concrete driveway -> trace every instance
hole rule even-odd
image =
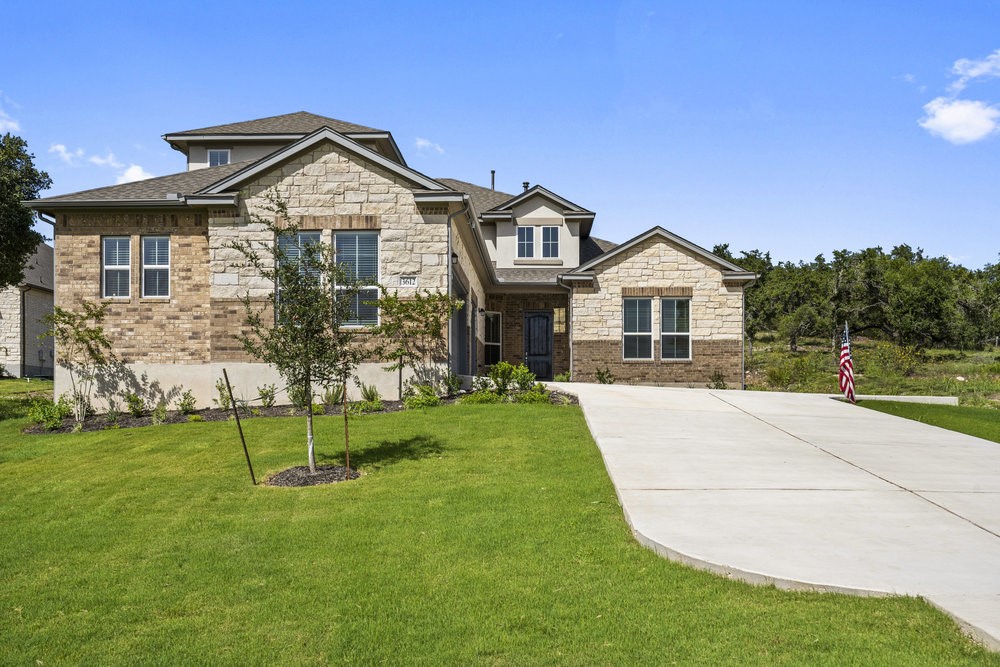
[[[738,579],[788,588],[840,591],[865,595],[894,594],[919,595],[953,616],[967,632],[995,650],[1000,650],[1000,444],[893,417],[817,395],[575,384],[559,386],[578,395],[626,515],[638,539],[664,556]]]

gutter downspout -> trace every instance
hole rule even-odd
[[[573,290],[572,286],[564,283],[561,278],[557,278],[557,284],[567,289],[567,305],[566,324],[569,358],[569,371],[570,381],[573,381],[574,373],[574,357],[573,334],[573,328],[572,324],[573,320],[573,305],[572,300]]]
[[[452,238],[452,220],[462,214],[468,214],[469,210],[468,198],[463,201],[463,208],[447,216],[447,252],[445,264],[446,268],[446,293],[450,299],[452,296],[452,275],[453,271],[452,260],[453,245]],[[448,339],[447,343],[448,355],[448,371],[452,373],[453,351],[453,326],[454,314],[448,318]]]

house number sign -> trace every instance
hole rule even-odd
[[[418,281],[416,276],[399,276],[399,287],[417,287]]]

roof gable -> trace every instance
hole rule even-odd
[[[594,215],[592,211],[587,210],[539,185],[535,185],[527,190],[501,204],[489,209],[489,212],[505,212],[512,211],[515,206],[535,196],[540,196],[545,198],[560,206],[568,212]]]
[[[341,133],[381,133],[385,131],[303,111],[292,113],[177,132],[167,133],[165,137],[182,137],[192,135],[225,135],[284,134],[309,134],[323,127],[329,127]]]

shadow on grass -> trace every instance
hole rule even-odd
[[[437,455],[443,451],[443,443],[439,438],[428,435],[417,435],[412,437],[398,440],[383,440],[372,446],[351,453],[351,466],[375,470],[398,463],[405,460],[417,460]],[[324,463],[342,462],[344,453],[340,452],[334,456],[321,454],[317,457]]]

